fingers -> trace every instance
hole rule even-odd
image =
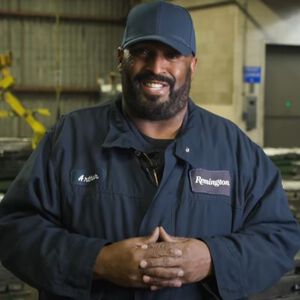
[[[159,237],[159,227],[156,227],[150,235],[148,236],[136,238],[134,239],[135,245],[135,247],[139,248],[146,249],[148,248],[148,244],[155,243],[158,241]]]
[[[155,268],[151,268],[143,270],[143,275],[144,273],[143,280],[145,276],[147,276],[151,278],[170,279],[176,279],[180,278],[184,276],[184,273],[182,269],[177,267],[171,268],[164,268],[159,267]]]
[[[174,243],[175,242],[184,242],[188,240],[187,238],[181,237],[176,237],[168,234],[162,226],[160,226],[159,229],[159,236],[162,241]]]
[[[140,268],[144,269],[148,268],[159,267],[167,268],[172,267],[178,267],[179,265],[179,263],[178,258],[174,257],[165,256],[157,258],[153,258],[143,259],[140,263]]]
[[[172,236],[168,234],[162,226],[160,226],[159,229],[159,234],[162,241],[170,242],[174,242],[175,240]]]
[[[145,244],[148,244],[157,242],[159,238],[159,227],[156,227],[151,234],[151,235],[145,238]]]
[[[147,247],[147,252],[146,252],[144,257],[145,259],[150,258],[169,257],[179,257],[182,255],[182,251],[178,246],[177,248],[177,244],[173,243],[164,242],[160,242],[158,243],[148,244]]]
[[[182,281],[179,279],[169,279],[153,278],[147,275],[144,275],[143,278],[144,283],[148,285],[150,285],[150,289],[154,291],[164,287],[181,287],[182,285]]]

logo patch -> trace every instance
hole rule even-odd
[[[220,170],[214,171],[197,168],[190,170],[189,174],[192,191],[198,193],[203,193],[223,195],[230,196],[230,175],[229,171],[225,170]]]
[[[85,185],[89,185],[97,183],[101,178],[100,173],[96,171],[80,170],[72,170],[71,175],[71,180],[72,184],[80,185],[84,186]]]

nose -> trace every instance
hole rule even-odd
[[[147,67],[146,65],[147,70],[151,71],[155,74],[162,74],[166,73],[168,60],[167,61],[163,54],[157,53],[154,55],[148,58],[147,63]]]

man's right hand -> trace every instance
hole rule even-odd
[[[149,251],[147,245],[158,242],[159,236],[159,228],[157,227],[150,236],[130,238],[125,240],[108,245],[102,248],[97,257],[93,272],[96,278],[108,280],[120,286],[129,287],[147,287],[146,283],[143,283],[141,270],[140,267],[140,262],[149,255]],[[170,253],[170,249],[161,249],[157,255],[157,257],[168,256],[178,256],[178,252]],[[153,258],[153,251],[151,251],[151,255]]]

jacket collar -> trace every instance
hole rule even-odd
[[[202,151],[203,143],[204,139],[202,130],[201,129],[201,123],[202,121],[201,114],[199,114],[199,108],[193,103],[190,98],[188,106],[188,114],[187,119],[183,127],[176,140],[175,155],[179,158],[187,162],[194,167],[196,167],[199,161],[199,155]]]
[[[102,145],[103,148],[114,148],[112,147],[131,149],[133,148],[140,151],[145,151],[145,146],[142,141],[137,139],[137,134],[133,131],[137,130],[128,118],[122,113],[122,98],[118,97],[111,105],[111,116],[109,120],[110,123],[108,132]],[[188,113],[181,130],[175,141],[174,153],[179,158],[187,162],[192,166],[196,166],[198,159],[197,160],[198,153],[201,153],[203,137],[199,125],[202,122],[200,121],[197,107],[190,98],[188,106]]]
[[[103,148],[123,148],[127,149],[131,148],[142,151],[144,150],[144,146],[142,142],[136,138],[136,133],[133,131],[136,130],[131,122],[128,117],[123,114],[122,109],[122,96],[117,97],[112,103],[110,112],[109,125],[109,129],[102,145]]]

